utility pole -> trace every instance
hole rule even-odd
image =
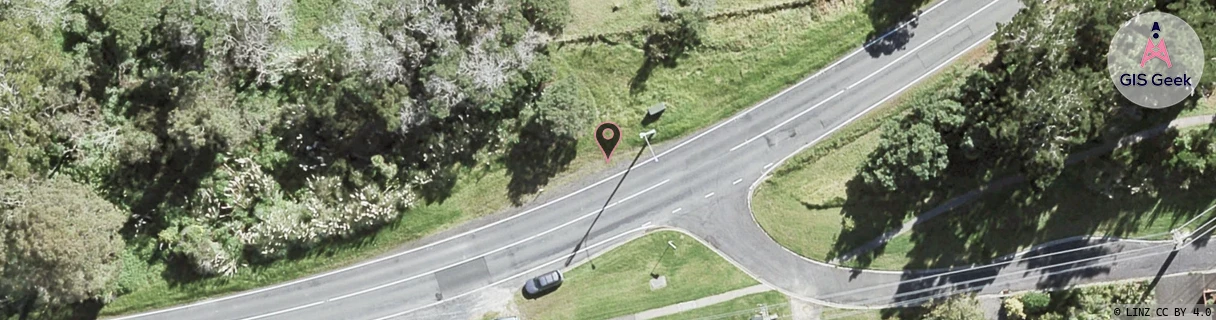
[[[665,247],[658,259],[652,268],[650,273],[651,277],[656,279],[660,276],[654,272],[668,250],[668,248],[674,250],[677,248],[672,241],[667,241],[667,247]]]
[[[643,138],[646,143],[648,148],[652,154],[652,157],[655,162],[659,162],[656,154],[648,139],[650,137],[656,134],[656,130],[652,129],[645,132],[640,133],[639,136]]]

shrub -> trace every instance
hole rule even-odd
[[[1023,320],[1027,318],[1027,316],[1024,310],[1024,305],[1018,296],[1007,297],[1003,302],[1002,307],[1006,316],[1010,319],[1015,320]]]
[[[1022,295],[1020,299],[1023,305],[1024,310],[1026,315],[1041,315],[1047,313],[1049,310],[1049,306],[1051,302],[1051,297],[1049,294],[1040,292],[1031,292]]]

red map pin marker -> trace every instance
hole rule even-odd
[[[606,162],[610,162],[611,156],[615,148],[618,144],[622,136],[621,131],[618,125],[612,122],[604,122],[597,126],[595,132],[595,136],[597,143],[605,156]]]

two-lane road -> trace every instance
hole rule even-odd
[[[547,199],[422,240],[410,249],[350,267],[278,285],[187,305],[119,318],[126,319],[374,319],[399,316],[498,284],[515,281],[563,266],[594,220],[594,227],[576,260],[607,246],[623,242],[647,225],[675,225],[692,230],[763,281],[806,299],[817,299],[835,291],[858,290],[881,283],[898,284],[901,275],[863,273],[852,279],[850,271],[824,266],[799,267],[796,275],[774,273],[762,266],[766,257],[746,252],[755,248],[769,255],[775,244],[751,222],[746,203],[749,188],[758,177],[803,146],[816,141],[914,83],[988,37],[998,21],[1007,21],[1020,6],[1016,0],[943,0],[922,15],[903,49],[875,57],[861,49],[757,106],[691,136],[658,146],[660,162],[652,162],[648,153],[643,154],[618,189],[618,182],[635,154],[617,154],[617,168],[553,194],[561,197]],[[845,298],[827,301],[881,304],[895,299],[893,290],[885,290],[889,298],[871,302]],[[785,257],[777,261],[805,261],[784,251]],[[598,220],[597,213],[611,194],[612,200]],[[732,235],[749,233],[735,242]]]

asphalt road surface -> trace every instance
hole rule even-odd
[[[704,240],[761,281],[796,297],[830,304],[875,306],[911,302],[920,297],[963,290],[995,291],[1076,284],[1212,268],[1216,253],[1206,247],[1192,246],[1173,256],[1168,268],[1161,268],[1170,251],[1155,243],[1121,242],[1034,260],[1017,259],[992,266],[933,275],[922,272],[886,272],[851,270],[813,262],[786,251],[764,234],[751,217],[748,200],[754,182],[785,158],[823,137],[935,71],[989,37],[999,22],[1008,21],[1020,7],[1017,0],[945,0],[924,12],[918,20],[853,53],[780,94],[725,121],[680,140],[656,146],[660,161],[653,162],[648,151],[615,155],[616,168],[548,193],[523,208],[513,209],[422,240],[397,253],[316,276],[197,303],[125,317],[119,319],[358,319],[407,318],[410,312],[462,297],[487,286],[513,283],[591,257],[605,247],[626,241],[647,227],[668,226],[684,229]],[[631,160],[637,163],[621,182]],[[1100,257],[1100,253],[1123,252],[1115,256]],[[1060,272],[1083,265],[1076,272]]]

